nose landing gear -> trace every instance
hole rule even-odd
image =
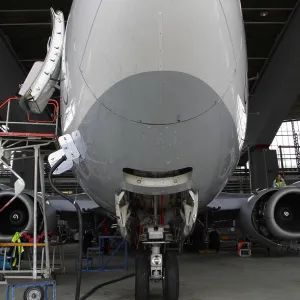
[[[171,201],[164,204],[162,197],[160,206],[161,210],[160,217],[158,212],[159,206],[159,196],[153,195],[153,217],[147,213],[146,216],[141,213],[139,217],[140,231],[137,245],[141,244],[145,247],[151,247],[152,253],[144,252],[137,253],[135,264],[135,300],[149,300],[149,286],[150,280],[156,282],[162,281],[164,300],[179,300],[179,273],[178,260],[176,254],[168,252],[161,253],[161,246],[170,243],[177,243],[188,237],[192,232],[197,219],[198,207],[198,191],[194,192],[192,190],[188,190],[179,195],[175,195],[176,201]],[[128,240],[132,240],[132,234],[135,234],[136,225],[129,222],[129,216],[133,217],[136,212],[132,206],[128,196],[125,197],[125,190],[120,193],[115,195],[116,214],[121,235]],[[164,210],[166,205],[168,207],[169,217],[168,222],[164,222]],[[174,214],[175,209],[180,211],[180,214]],[[141,211],[146,210],[142,206]],[[132,230],[130,230],[130,225],[132,225]]]
[[[149,290],[150,268],[150,262],[148,253],[144,252],[137,254],[135,262],[135,299],[138,300],[148,300],[149,296]]]
[[[174,253],[170,253],[168,252],[164,255],[163,268],[163,278],[162,282],[163,284],[163,291],[164,299],[167,300],[178,300],[179,296],[179,272],[178,261],[177,257]]]
[[[152,245],[152,253],[151,255],[146,252],[138,253],[136,257],[135,272],[136,270],[135,285],[135,300],[149,300],[149,284],[150,280],[156,281],[162,281],[163,293],[165,300],[178,300],[179,296],[179,273],[178,260],[176,254],[167,252],[163,255],[159,254],[160,247],[156,245]]]

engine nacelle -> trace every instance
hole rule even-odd
[[[277,189],[270,189],[264,190],[249,198],[248,200],[241,208],[239,216],[239,222],[243,233],[251,239],[273,250],[283,252],[289,250],[294,243],[292,241],[300,239],[300,188],[288,187],[287,188]]]
[[[12,237],[15,232],[26,232],[30,234],[33,233],[34,220],[33,215],[34,207],[33,196],[30,192],[26,193],[26,192],[21,194],[6,208],[0,213],[0,242],[10,242]],[[53,231],[56,227],[56,210],[51,206],[46,204],[46,213],[47,219],[48,231]],[[38,196],[37,221],[37,230],[38,234],[42,232],[44,224],[43,219],[41,202],[41,198]],[[14,194],[14,190],[9,189],[0,191],[0,207],[3,207],[7,202],[13,198]]]
[[[300,188],[284,188],[273,194],[267,202],[265,209],[264,216],[266,224],[269,230],[272,235],[279,239],[286,240],[295,240],[300,239]]]

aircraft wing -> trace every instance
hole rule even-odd
[[[220,193],[214,200],[207,205],[207,207],[211,209],[223,211],[234,210],[240,210],[241,206],[254,194],[231,193]],[[300,188],[300,182],[296,182],[290,185],[288,186],[290,187],[295,187]],[[272,190],[270,189],[264,189],[266,190],[261,190],[263,191]]]
[[[207,207],[211,209],[212,209],[220,211],[228,211],[239,210],[242,205],[251,197],[251,194],[225,193],[220,193]]]
[[[97,214],[98,214],[110,217],[112,219],[116,218],[109,212],[102,207],[101,207],[88,196],[87,195],[83,193],[84,194],[73,195],[69,195],[69,197],[76,201],[83,212],[84,211],[88,210],[92,210]],[[74,206],[68,201],[60,196],[48,196],[46,199],[49,204],[57,211],[66,212],[76,212],[76,210]]]
[[[76,212],[74,205],[73,205],[68,201],[64,199],[49,199],[48,201],[51,205],[54,208],[58,211]],[[78,200],[76,201],[81,209],[82,210],[91,210],[95,209],[99,207],[95,202],[89,199],[87,200]]]

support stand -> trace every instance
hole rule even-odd
[[[25,292],[24,293],[24,299],[42,299],[49,300],[49,287],[52,287],[52,300],[56,300],[56,285],[55,281],[42,281],[38,282],[34,281],[36,282],[26,283],[8,283],[6,291],[6,300],[16,300],[16,289],[19,288],[26,288]],[[45,289],[42,288],[44,287]]]
[[[239,241],[238,246],[237,252],[240,257],[251,257],[252,253],[251,252],[251,243],[249,242],[240,242]]]
[[[113,272],[128,271],[128,245],[127,241],[120,236],[99,236],[99,246],[94,248],[87,248],[87,257],[83,260],[86,262],[86,266],[82,270],[82,272]],[[107,268],[109,264],[115,256],[118,250],[122,248],[124,246],[124,257],[123,266],[111,268]],[[107,239],[114,240],[120,240],[119,244],[116,241],[116,247],[108,257],[105,261],[104,256],[102,252],[104,246]],[[93,268],[93,256],[91,255],[96,252],[98,253],[98,258],[97,260],[98,264],[96,268]],[[78,265],[78,258],[75,263],[75,268],[77,271]]]
[[[31,120],[28,114],[28,122],[19,122],[9,121],[10,107],[11,101],[19,99],[15,98],[10,98],[0,105],[0,109],[7,104],[7,109],[6,120],[0,122],[5,125],[4,131],[0,132],[0,164],[4,165],[9,170],[16,176],[17,180],[15,183],[15,191],[13,197],[4,206],[0,208],[0,214],[4,212],[7,207],[14,201],[18,199],[18,197],[23,191],[25,187],[24,181],[13,169],[9,164],[6,154],[12,153],[16,151],[22,151],[34,150],[34,181],[33,226],[33,267],[26,270],[20,270],[21,252],[19,249],[19,259],[18,270],[8,270],[5,268],[6,264],[6,251],[4,256],[2,272],[0,274],[6,281],[6,276],[16,279],[26,279],[30,278],[34,282],[19,283],[21,282],[14,283],[8,282],[6,294],[6,300],[10,300],[10,290],[11,292],[11,300],[15,300],[15,289],[21,287],[26,287],[23,297],[23,299],[44,299],[48,300],[48,287],[53,286],[52,300],[56,300],[56,283],[53,281],[38,281],[37,279],[42,277],[46,278],[50,278],[51,274],[50,264],[49,249],[48,233],[46,213],[44,177],[44,165],[43,156],[41,152],[42,147],[52,144],[57,145],[57,135],[59,108],[58,102],[54,100],[50,99],[49,104],[54,106],[54,116],[52,121],[45,121]],[[38,172],[40,173],[41,199],[45,238],[46,268],[43,268],[43,257],[42,260],[42,265],[40,270],[37,269],[37,248],[38,196]],[[9,127],[11,124],[20,125],[35,125],[44,127],[47,126],[53,126],[54,130],[53,133],[23,132],[9,132]],[[22,244],[17,247],[22,250]]]

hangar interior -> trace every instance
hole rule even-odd
[[[63,13],[66,27],[73,0],[11,1],[0,2],[0,133],[1,145],[0,190],[0,247],[0,293],[10,299],[8,287],[12,279],[20,289],[16,294],[25,299],[43,299],[51,288],[56,289],[56,279],[59,285],[52,299],[88,299],[78,297],[78,268],[82,269],[81,293],[92,299],[146,299],[185,300],[248,299],[288,299],[298,299],[297,266],[300,249],[300,219],[298,199],[300,192],[300,78],[300,42],[297,37],[300,24],[300,2],[296,0],[229,0],[241,3],[247,50],[248,78],[247,128],[238,162],[218,195],[204,208],[197,211],[194,223],[188,224],[188,216],[184,219],[186,223],[178,232],[190,230],[185,239],[156,242],[152,248],[150,269],[145,267],[139,255],[150,243],[147,239],[160,233],[167,216],[163,201],[173,201],[171,196],[153,193],[154,229],[145,234],[146,224],[131,222],[129,226],[130,235],[126,236],[127,228],[119,226],[123,209],[118,216],[93,201],[75,175],[74,169],[69,169],[50,180],[49,174],[53,167],[49,161],[50,154],[63,147],[57,138],[63,135],[61,106],[62,98],[58,78],[56,88],[45,109],[39,114],[25,113],[23,108],[16,102],[21,101],[20,89],[36,62],[44,62],[51,45],[53,23],[50,12],[50,7]],[[21,240],[8,237],[20,231],[25,242],[32,246],[19,246],[19,258],[15,257],[17,265],[6,267],[6,258]],[[187,202],[195,204],[173,213],[179,218],[184,214],[194,214],[197,192],[192,191]],[[125,281],[89,292],[93,287],[125,275]],[[178,260],[180,267],[180,284],[178,266],[171,284],[167,279],[169,270],[164,264],[177,266]],[[75,209],[62,195],[77,203],[83,219],[82,233]],[[47,221],[45,204],[56,207],[53,213],[55,222]],[[24,180],[26,193],[16,194],[16,183],[20,178]],[[143,272],[149,272],[151,289],[149,297],[149,283],[135,279],[142,276]],[[240,204],[246,199],[256,199],[250,211]],[[281,175],[287,187],[286,191],[277,185],[276,176]],[[83,237],[83,259],[78,256],[80,237]],[[184,180],[184,171],[179,170],[172,179]],[[143,179],[145,172],[128,174]],[[36,216],[37,223],[33,226],[25,225]],[[178,259],[172,260],[173,256],[162,256],[169,252],[177,255]],[[163,282],[164,296],[156,282]],[[52,230],[48,238],[47,227],[41,228],[47,223]],[[125,201],[121,194],[115,203]],[[84,10],[81,22],[87,22]],[[155,184],[154,177],[149,177],[149,183]],[[133,287],[145,284],[144,290]],[[20,272],[21,264],[28,271]],[[11,204],[15,192],[17,201]],[[73,285],[77,279],[76,293]],[[39,197],[38,203],[31,202]],[[25,204],[27,212],[22,212]],[[53,188],[53,183],[60,193]],[[234,283],[234,288],[227,288]],[[15,204],[20,200],[22,205]]]

